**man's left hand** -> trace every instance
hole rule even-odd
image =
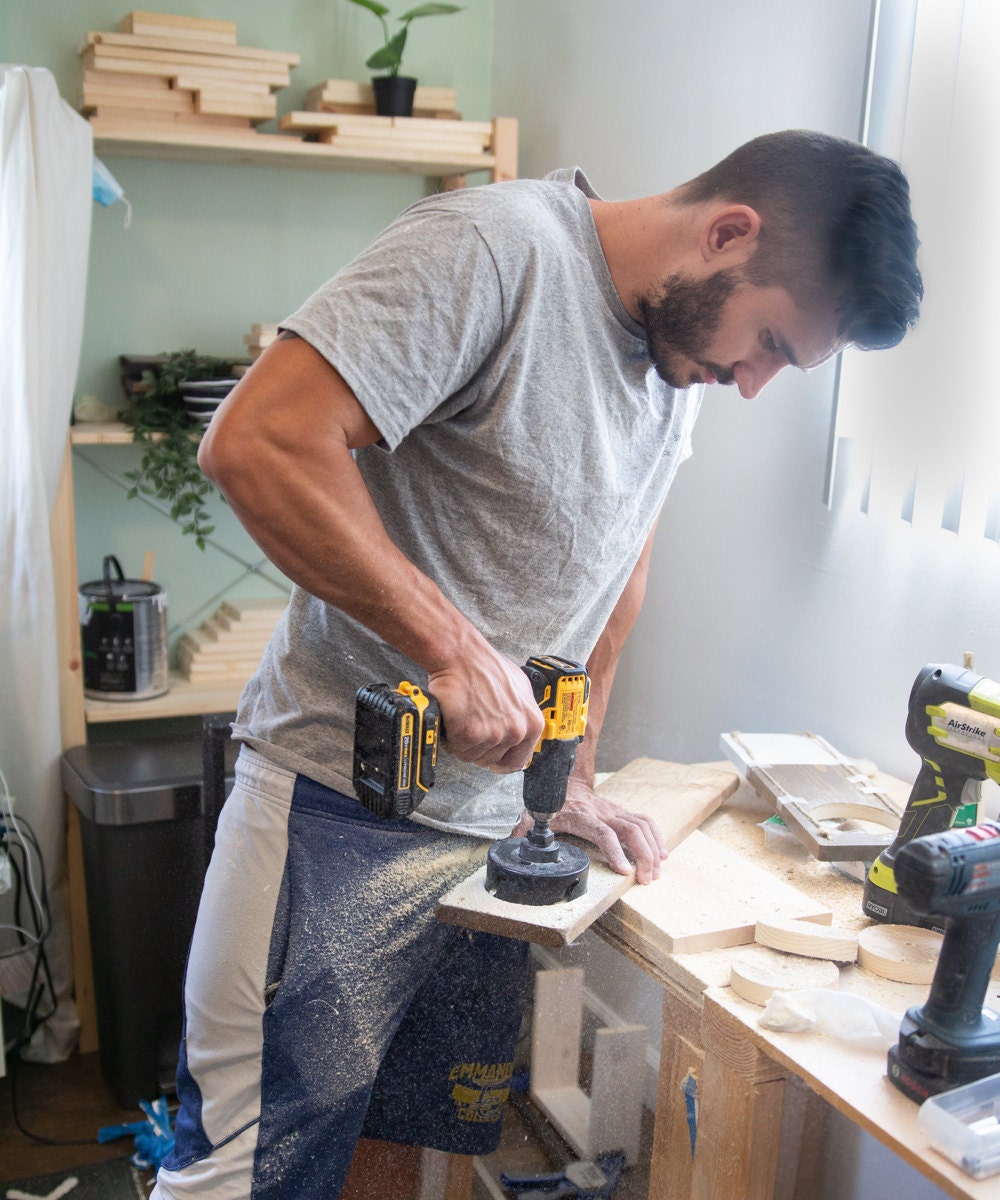
[[[571,778],[568,785],[566,800],[561,810],[552,818],[551,827],[554,832],[571,834],[592,843],[600,850],[610,867],[618,873],[628,874],[635,865],[636,882],[646,884],[659,876],[662,862],[667,856],[667,847],[654,821],[644,815],[630,812],[597,793],[587,783]],[[530,816],[525,812],[511,836],[524,836],[533,825]]]

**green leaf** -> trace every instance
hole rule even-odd
[[[446,15],[456,13],[463,10],[461,6],[448,3],[427,3],[418,6],[403,14],[398,20],[408,22],[416,18],[437,15]],[[362,3],[364,0],[354,0],[355,3]]]
[[[361,7],[365,8],[381,18],[389,15],[390,10],[384,5],[375,0],[352,0],[350,1]]]
[[[407,36],[407,29],[405,26],[396,34],[381,48],[371,55],[366,62],[366,66],[374,70],[388,69],[391,74],[396,74],[401,63],[402,55]]]

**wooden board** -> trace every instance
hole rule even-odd
[[[189,37],[217,41],[221,43],[235,43],[237,39],[237,26],[235,22],[221,20],[135,10],[126,15],[120,22],[118,28],[120,32],[141,35],[147,33],[157,34],[163,32],[176,37]]]
[[[285,52],[233,44],[220,48],[221,44],[207,41],[201,46],[189,34],[178,36],[148,35],[144,36],[126,33],[91,32],[87,36],[87,44],[96,44],[137,48],[167,50],[223,55],[227,57],[252,59],[292,66],[298,66],[302,58],[298,52]]]
[[[603,928],[661,969],[668,968],[671,955],[690,954],[754,942],[757,918],[764,912],[774,917],[832,922],[831,910],[697,830],[672,853],[659,879],[645,887],[631,889],[602,919]]]
[[[587,892],[577,899],[556,905],[540,906],[521,905],[497,899],[485,890],[485,866],[453,889],[437,903],[436,914],[444,922],[552,946],[566,945],[573,941],[633,885],[633,877],[617,874],[597,859],[593,846],[586,847],[592,858]],[[670,849],[675,848],[734,791],[740,782],[735,772],[675,764],[644,758],[636,760],[603,782],[597,791],[632,811],[644,813],[657,821]]]

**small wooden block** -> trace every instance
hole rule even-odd
[[[858,962],[862,968],[884,978],[898,982],[916,984],[929,984],[934,977],[942,935],[932,930],[904,925],[876,924],[860,932],[858,938]]]
[[[844,963],[857,961],[858,941],[857,935],[849,931],[814,923],[790,920],[782,921],[769,920],[756,922],[755,941],[761,945],[788,953],[812,958],[825,959],[835,963]]]
[[[791,991],[807,988],[836,989],[839,985],[840,973],[836,963],[826,960],[815,960],[787,954],[758,945],[738,952],[732,961],[730,971],[730,984],[735,992],[745,1000],[763,1007],[776,991]]]

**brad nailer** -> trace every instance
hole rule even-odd
[[[974,815],[966,824],[976,824],[982,782],[988,778],[1000,783],[1000,685],[963,667],[929,663],[919,673],[911,689],[905,731],[907,741],[920,757],[921,765],[903,813],[896,838],[874,861],[865,882],[863,908],[866,915],[880,922],[942,928],[934,914],[914,908],[898,890],[895,871],[896,858],[902,848],[917,837],[944,832],[954,827],[957,813],[966,808]]]

